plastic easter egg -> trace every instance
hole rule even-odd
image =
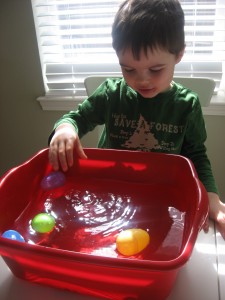
[[[59,171],[55,171],[57,172],[52,172],[43,178],[41,182],[41,187],[45,190],[49,190],[57,187],[62,186],[64,185],[66,180],[65,175],[65,174]]]
[[[52,231],[55,225],[55,219],[50,215],[46,213],[41,213],[37,215],[33,218],[33,219],[31,223],[32,228],[37,232],[42,233],[47,233]]]
[[[25,242],[25,241],[21,234],[18,232],[14,230],[9,230],[5,231],[2,235],[2,237],[7,238],[13,240],[14,240],[21,242]]]
[[[116,242],[117,250],[122,254],[126,256],[131,256],[137,254],[146,248],[150,241],[150,237],[148,233],[144,230],[142,229],[138,229],[134,228],[136,229],[128,229],[121,232],[119,234],[117,237]]]

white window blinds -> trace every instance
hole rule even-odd
[[[94,74],[118,75],[121,74],[117,59],[111,44],[111,26],[113,21],[114,15],[118,8],[120,0],[86,0],[82,1],[74,0],[31,0],[33,9],[43,74],[47,95],[71,95],[82,99],[86,94],[83,82],[85,77]],[[175,76],[184,76],[211,77],[215,79],[217,83],[217,89],[219,89],[222,75],[222,63],[225,59],[225,0],[213,0],[209,1],[195,0],[180,0],[185,14],[186,52],[181,63],[177,65]]]

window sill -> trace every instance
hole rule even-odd
[[[83,100],[87,97],[59,96],[41,96],[43,97],[38,97],[37,100],[40,104],[43,110],[48,111],[67,111],[76,110],[79,104],[83,102]]]
[[[225,116],[225,101],[224,96],[218,95],[213,95],[210,105],[207,107],[203,107],[202,110],[204,115],[210,115],[221,116]]]
[[[82,97],[62,96],[45,96],[41,97],[38,97],[37,100],[40,104],[43,110],[48,111],[65,111],[76,110],[79,104],[83,102],[83,100],[87,97]],[[216,95],[214,95],[212,101],[208,107],[203,107],[203,114],[206,115],[210,115],[225,116],[225,101],[221,101],[219,98],[218,100]]]

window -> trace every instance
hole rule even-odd
[[[33,9],[40,55],[44,80],[46,89],[46,96],[38,100],[45,100],[50,110],[52,100],[65,101],[57,108],[67,110],[74,106],[74,101],[78,102],[82,100],[86,97],[86,93],[83,83],[84,78],[92,74],[120,75],[121,73],[117,58],[111,45],[111,26],[113,21],[114,15],[118,8],[120,0],[86,0],[82,1],[74,0],[31,0]],[[212,0],[208,1],[198,0],[180,0],[185,14],[186,51],[181,63],[178,64],[175,71],[175,76],[208,77],[212,77],[216,82],[215,99],[225,104],[224,64],[225,58],[225,0]]]

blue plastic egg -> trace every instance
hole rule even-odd
[[[18,232],[14,230],[9,230],[5,231],[2,235],[2,237],[7,238],[13,240],[19,241],[21,242],[25,242],[25,241],[21,234]]]
[[[55,171],[57,172],[52,172],[48,175],[43,178],[41,182],[41,186],[44,190],[48,190],[62,186],[65,184],[66,179],[65,174],[59,171]]]

